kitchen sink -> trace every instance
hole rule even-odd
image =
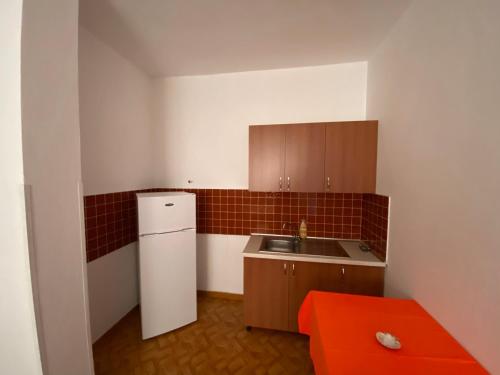
[[[298,239],[292,238],[264,238],[263,245],[260,251],[278,252],[283,253],[297,253],[300,244]]]
[[[336,240],[310,238],[303,240],[293,237],[264,236],[259,252],[283,253],[308,255],[332,256],[337,257],[350,257],[347,253]]]

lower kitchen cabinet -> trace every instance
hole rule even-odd
[[[345,293],[365,295],[376,296],[383,296],[384,288],[384,273],[385,269],[382,267],[358,266],[346,265],[342,265],[342,278],[343,292]]]
[[[288,261],[273,260],[254,258],[244,258],[244,315],[245,325],[266,328],[282,330],[288,330]]]
[[[257,327],[298,332],[297,318],[299,309],[305,297],[310,290],[315,290],[379,296],[383,296],[384,272],[384,267],[357,266],[349,265],[268,259],[244,257],[244,319],[246,327]]]
[[[304,299],[310,290],[318,290],[336,292],[342,292],[341,273],[341,266],[337,264],[305,262],[294,262],[290,262],[291,273],[289,279],[289,293],[288,298],[289,304],[288,309],[289,313],[288,320],[288,328],[292,331],[298,331],[298,325],[297,320],[300,307]]]

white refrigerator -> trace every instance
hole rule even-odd
[[[196,211],[195,194],[180,192],[167,192],[165,193],[138,193],[139,270],[142,339],[147,339],[175,329],[197,320],[196,279]]]

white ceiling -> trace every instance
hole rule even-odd
[[[367,60],[412,0],[80,0],[80,23],[86,28],[150,75],[157,76],[192,75],[309,66]]]

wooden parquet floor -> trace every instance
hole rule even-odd
[[[243,302],[206,296],[198,296],[198,321],[174,331],[142,342],[140,327],[140,314],[138,306],[93,345],[96,375],[154,375],[208,375],[215,374],[220,375],[233,374],[244,375],[315,374],[309,355],[308,337],[295,334],[254,328],[250,332],[246,331],[243,322]]]

